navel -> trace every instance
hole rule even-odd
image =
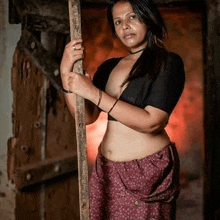
[[[111,150],[107,150],[107,154],[109,157],[112,153],[112,151]]]

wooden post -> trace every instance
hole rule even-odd
[[[86,142],[86,138],[85,115],[85,108],[84,99],[78,96],[76,98],[76,119],[75,117],[76,125],[77,148],[78,162],[78,168],[79,190],[79,196],[80,216],[80,220],[89,220],[89,201],[88,178],[88,167],[87,163]],[[81,38],[81,17],[80,0],[69,0],[69,6],[70,26],[70,30],[71,40],[75,38]],[[78,61],[74,66],[74,71],[83,74],[82,61]]]
[[[204,114],[205,136],[205,162],[204,195],[204,220],[220,219],[220,178],[219,174],[220,160],[220,150],[219,146],[220,140],[220,110],[220,65],[220,21],[219,10],[220,0],[215,0],[211,1],[207,1],[207,27],[207,31],[205,49],[205,65],[206,63],[204,74]]]

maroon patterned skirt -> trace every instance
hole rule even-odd
[[[146,219],[151,220],[174,220],[176,211],[176,200],[179,194],[179,157],[175,145],[172,143],[160,151],[143,159],[138,159],[127,162],[114,162],[108,160],[99,154],[93,168],[90,178],[90,182],[89,186],[90,190],[90,210],[91,220],[142,220]]]

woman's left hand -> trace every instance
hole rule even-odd
[[[68,75],[68,80],[69,90],[77,95],[94,102],[97,98],[98,100],[98,94],[99,92],[97,88],[93,85],[90,75],[87,73],[84,75],[79,74],[75,72],[69,72]]]

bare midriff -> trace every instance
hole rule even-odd
[[[100,147],[101,154],[107,159],[112,161],[121,162],[130,161],[136,159],[140,159],[144,158],[149,155],[156,153],[164,148],[170,144],[170,140],[165,130],[163,130],[155,134],[141,133],[130,128],[124,125],[117,121],[108,121],[107,129]]]
[[[104,157],[109,160],[119,162],[130,161],[136,159],[140,159],[144,158],[149,155],[153,154],[161,150],[167,146],[171,142],[165,130],[152,134],[146,133],[142,133],[128,127],[118,121],[108,120],[107,129],[101,144],[99,150]],[[129,59],[128,57],[122,59],[110,74],[108,82],[106,86],[106,92],[112,96],[118,98],[122,93],[128,84],[121,87],[122,82],[124,81],[130,71],[136,60]]]

